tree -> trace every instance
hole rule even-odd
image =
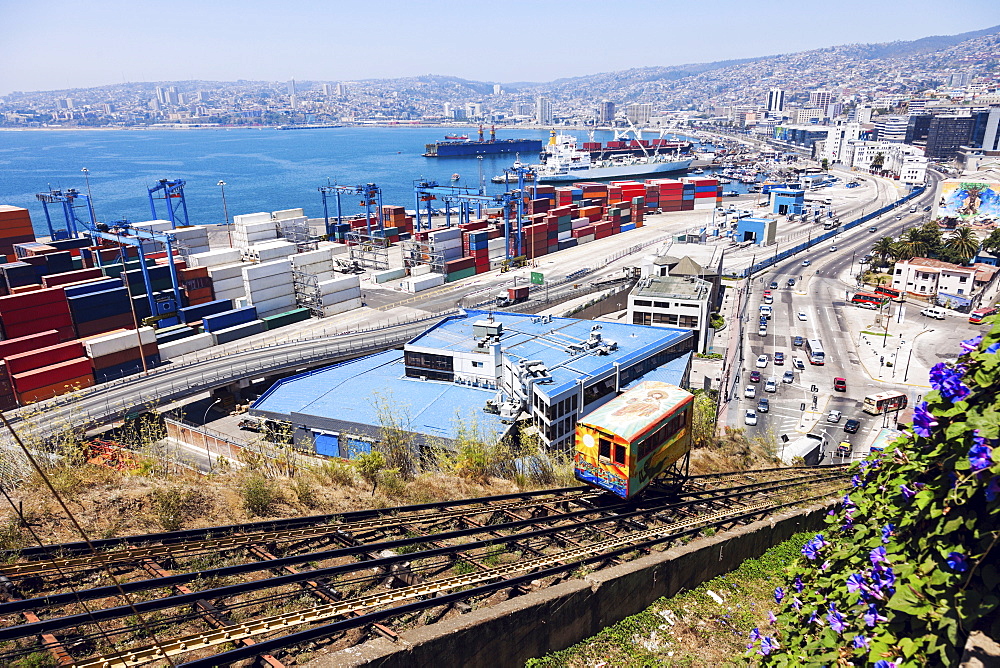
[[[878,172],[882,170],[884,163],[885,157],[882,152],[878,152],[874,157],[870,166],[871,172]]]
[[[694,401],[694,410],[692,424],[692,447],[697,448],[706,447],[716,442],[717,408],[715,399],[708,392],[697,392]]]
[[[788,585],[775,589],[775,599],[781,608],[773,626],[753,630],[750,652],[763,656],[763,666],[819,665],[842,666],[866,665],[887,666],[958,665],[968,636],[976,630],[994,638],[1000,636],[1000,599],[997,595],[997,552],[1000,546],[1000,425],[995,417],[1000,413],[1000,326],[995,325],[989,333],[962,342],[959,357],[953,364],[940,363],[931,369],[930,379],[933,390],[915,407],[912,427],[881,453],[877,453],[855,466],[850,490],[828,516],[826,529],[807,542],[798,563],[788,573]]]
[[[912,228],[907,230],[899,241],[900,248],[909,258],[916,257],[925,257],[930,249],[930,246],[921,233],[920,228]]]
[[[364,480],[372,485],[372,497],[374,495],[381,472],[386,466],[386,458],[382,453],[375,451],[359,455],[355,461],[359,473]]]
[[[828,171],[829,169],[829,162],[827,158],[823,158],[821,163],[821,167],[823,171]]]
[[[982,248],[987,251],[993,253],[1000,251],[1000,229],[994,229],[991,233],[982,243]]]
[[[886,267],[888,258],[894,255],[894,241],[892,237],[884,236],[872,245],[872,251],[879,259],[881,265]]]
[[[977,252],[980,246],[980,242],[978,237],[969,226],[965,226],[957,229],[952,233],[945,244],[945,246],[957,252],[960,257],[964,258],[962,263],[967,263]]]

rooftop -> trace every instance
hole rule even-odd
[[[966,267],[931,258],[915,257],[909,260],[909,265],[924,267],[931,269],[967,272],[974,272],[977,270],[973,267]]]
[[[693,300],[699,300],[707,297],[712,286],[709,282],[693,276],[670,276],[660,277],[652,276],[640,281],[632,293],[636,297],[663,298],[671,298]]]

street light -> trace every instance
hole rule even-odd
[[[93,205],[91,189],[89,181],[89,169],[85,167],[80,170],[85,176],[87,190],[88,196],[88,207],[92,222],[96,222]]]
[[[207,423],[207,418],[208,414],[214,406],[223,400],[219,398],[209,405],[204,414],[202,423],[203,425]]]
[[[234,247],[232,243],[231,228],[229,222],[227,203],[225,193],[226,182],[221,180],[216,184],[221,188],[222,200],[224,209],[225,223],[227,227],[227,231],[230,248]]]

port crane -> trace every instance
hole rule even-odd
[[[42,203],[50,238],[54,239],[75,238],[84,230],[96,226],[89,195],[80,192],[75,189],[53,189],[48,192],[36,194],[36,199]],[[54,229],[48,204],[59,204],[62,208],[66,227],[65,231]],[[77,214],[77,208],[86,207],[88,221]]]
[[[172,228],[190,225],[184,192],[186,181],[182,179],[171,180],[167,179],[160,179],[155,186],[148,188],[148,196],[153,220],[159,220],[156,208],[156,200],[161,199],[165,201],[167,217],[165,220],[169,220]],[[162,192],[162,195],[157,194]]]
[[[380,233],[383,229],[382,208],[382,189],[372,182],[367,184],[351,186],[331,184],[318,187],[322,198],[326,233],[331,236],[333,232],[330,226],[330,219],[328,207],[328,196],[333,195],[336,199],[336,219],[338,224],[343,223],[342,195],[361,196],[360,205],[365,207],[365,215],[367,223],[367,236],[372,237],[372,207],[375,207],[376,231]]]

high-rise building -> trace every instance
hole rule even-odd
[[[331,84],[325,83],[322,86],[322,92],[325,97],[329,97],[333,95],[334,88]]]
[[[643,127],[648,125],[653,111],[653,105],[650,103],[639,103],[629,105],[626,109],[626,116],[632,123],[638,127]]]
[[[493,95],[498,96],[503,94],[503,89],[501,84],[494,84],[493,87]]]
[[[955,72],[950,74],[948,82],[948,85],[952,87],[963,87],[969,85],[971,82],[972,75],[968,72]]]
[[[466,113],[467,117],[477,119],[481,119],[483,116],[483,108],[482,103],[466,103]]]
[[[971,115],[943,114],[931,118],[926,143],[925,154],[928,158],[946,160],[954,158],[958,151],[959,147],[968,143],[973,129],[974,119]]]
[[[819,90],[811,91],[809,97],[809,104],[811,107],[825,110],[834,100],[831,91],[820,89]]]
[[[1000,107],[992,107],[988,113],[988,118],[986,124],[982,146],[983,151],[1000,151]]]
[[[785,91],[779,88],[773,88],[769,90],[767,100],[767,112],[774,114],[779,113],[784,111],[785,99]]]
[[[297,100],[295,82],[293,78],[289,83],[288,87],[289,99],[290,106],[293,110],[297,108]]]
[[[548,124],[552,122],[553,116],[551,101],[544,97],[540,96],[536,98],[535,109],[535,119],[538,124]]]
[[[907,126],[908,120],[906,116],[890,115],[882,115],[874,118],[875,132],[875,139],[881,141],[889,141],[904,142],[907,136]]]
[[[908,144],[919,142],[926,141],[928,134],[931,120],[933,116],[930,114],[911,114],[906,117],[906,132],[903,141]]]
[[[609,124],[614,122],[616,110],[614,102],[607,100],[602,100],[598,106],[598,120],[600,123]]]
[[[452,114],[452,104],[446,101],[443,105],[443,115],[446,117],[450,117]]]
[[[514,105],[513,113],[517,116],[530,116],[534,114],[535,106],[529,103],[521,102]]]
[[[335,91],[336,96],[342,98],[348,96],[348,89],[346,83],[337,83]]]
[[[853,113],[853,120],[859,123],[871,123],[872,121],[873,108],[870,105],[856,106]]]

